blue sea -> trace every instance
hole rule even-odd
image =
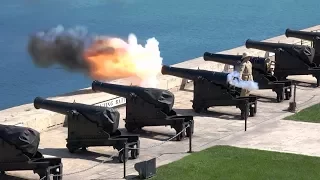
[[[144,44],[148,38],[155,37],[160,43],[161,54],[165,64],[173,64],[201,56],[206,51],[216,52],[240,46],[249,38],[256,40],[261,40],[283,34],[286,28],[301,29],[320,24],[319,1],[315,0],[304,1],[298,0],[221,0],[133,0],[2,0],[0,7],[0,73],[1,77],[0,84],[0,110],[26,103],[31,103],[36,96],[49,97],[91,86],[91,80],[82,74],[68,72],[58,67],[53,67],[48,69],[38,68],[34,65],[26,49],[29,34],[62,25],[65,27],[86,26],[90,32],[100,34],[126,38],[130,32],[137,35],[139,42]]]

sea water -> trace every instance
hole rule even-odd
[[[37,68],[32,62],[27,52],[26,47],[29,35],[35,32],[62,25],[66,27],[73,27],[79,25],[87,27],[90,32],[126,38],[129,33],[135,33],[139,39],[139,43],[145,44],[146,39],[154,37],[160,42],[160,49],[165,64],[173,64],[201,56],[206,51],[216,52],[244,45],[246,39],[261,40],[283,34],[286,28],[301,29],[319,24],[320,15],[319,10],[320,2],[316,0],[303,1],[295,0],[272,0],[266,1],[256,0],[167,0],[48,0],[1,0],[0,9],[0,110],[25,103],[31,103],[36,96],[50,97],[90,86],[92,80],[81,74],[67,72],[57,66],[47,69]]]

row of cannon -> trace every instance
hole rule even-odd
[[[68,135],[66,146],[70,153],[74,153],[78,150],[93,146],[111,146],[119,152],[118,156],[119,162],[126,162],[130,155],[132,159],[136,159],[140,154],[139,130],[147,126],[171,126],[176,132],[176,140],[180,141],[187,137],[191,137],[194,132],[194,121],[193,116],[178,115],[173,108],[175,100],[174,94],[168,90],[122,85],[93,81],[91,86],[93,91],[103,92],[126,98],[125,128],[131,134],[125,134],[119,130],[120,113],[115,108],[103,107],[78,103],[71,103],[45,99],[40,97],[34,98],[34,108],[43,109],[66,115],[68,123]],[[246,40],[246,47],[275,53],[274,69],[270,70],[264,57],[251,57],[254,81],[258,83],[260,89],[269,89],[275,92],[277,102],[290,99],[292,95],[292,81],[285,78],[290,75],[301,75],[310,74],[317,78],[317,86],[319,86],[320,68],[320,51],[318,42],[320,34],[315,32],[305,32],[286,29],[286,37],[296,37],[312,41],[315,48],[307,46],[290,44],[261,42],[250,40]],[[229,83],[228,78],[229,72],[217,72],[205,70],[181,68],[163,65],[161,70],[162,74],[193,80],[193,93],[192,108],[197,114],[208,110],[208,108],[218,106],[235,106],[241,110],[240,118],[246,120],[249,116],[254,117],[257,112],[257,96],[240,96],[241,89]],[[43,178],[49,178],[50,174],[54,174],[55,180],[62,179],[62,163],[60,158],[44,158],[38,149],[41,134],[31,128],[0,125],[0,145],[0,168],[1,172],[16,170],[33,170]],[[212,61],[237,66],[241,63],[241,56],[237,55],[219,54],[205,52],[202,58],[206,61]],[[14,139],[13,132],[17,132]]]

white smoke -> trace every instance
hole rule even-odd
[[[240,79],[240,75],[239,72],[235,71],[234,71],[230,73],[229,73],[227,77],[227,79],[228,83],[236,87],[243,88],[241,89],[246,89],[250,91],[254,90],[258,90],[259,89],[258,84],[257,82],[251,81],[244,81]]]
[[[160,56],[159,43],[154,37],[147,40],[145,47],[144,47],[140,44],[138,44],[137,39],[137,38],[134,34],[130,34],[128,38],[128,50],[130,54],[134,59],[136,71],[136,75],[142,80],[139,83],[140,86],[145,87],[149,87],[156,88],[158,84],[157,75],[162,72],[161,71],[162,63],[163,58]]]

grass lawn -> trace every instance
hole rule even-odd
[[[291,120],[300,121],[309,122],[320,123],[320,104],[317,104],[305,109],[304,109],[297,113],[293,115],[289,116],[283,119],[287,120]]]
[[[178,161],[162,166],[157,169],[157,175],[150,179],[155,180],[231,180],[309,180],[319,180],[320,176],[320,158],[316,157],[307,156],[276,152],[239,148],[228,146],[217,146],[189,155]]]

